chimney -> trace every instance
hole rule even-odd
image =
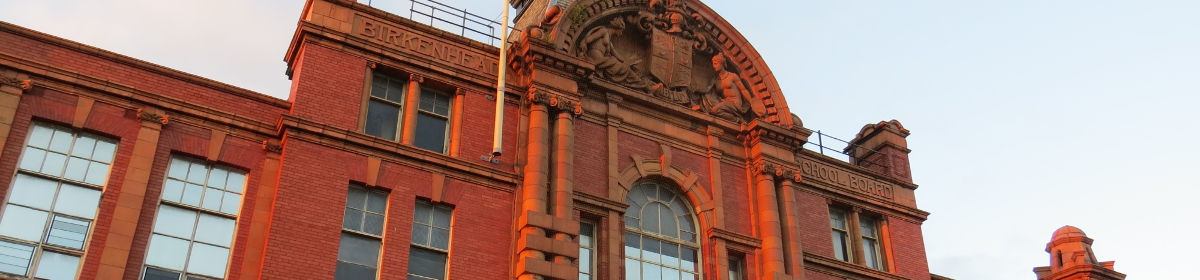
[[[911,134],[898,120],[892,120],[865,125],[856,136],[844,150],[848,154],[853,158],[851,163],[909,183],[913,182],[910,170],[908,154],[912,151],[907,148],[906,137]]]

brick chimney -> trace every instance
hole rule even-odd
[[[907,148],[906,137],[911,134],[898,120],[893,120],[865,125],[856,136],[844,150],[853,158],[851,163],[909,183],[913,182],[910,170],[908,154],[912,151]]]
[[[1039,280],[1122,280],[1127,276],[1114,270],[1115,261],[1098,262],[1091,248],[1093,239],[1087,237],[1083,231],[1070,225],[1057,229],[1053,235],[1052,240],[1046,247],[1046,252],[1050,254],[1050,266],[1033,268]]]

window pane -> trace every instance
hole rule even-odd
[[[644,205],[648,202],[648,198],[645,195],[643,191],[639,191],[635,190],[628,193],[627,199],[632,201],[631,205]],[[640,186],[634,189],[641,188]],[[630,214],[630,211],[625,212]],[[637,211],[633,213],[638,213]]]
[[[88,221],[82,221],[60,216],[55,216],[52,222],[50,231],[46,241],[47,243],[75,249],[83,249],[83,245],[87,235],[90,224]]]
[[[189,242],[185,240],[157,234],[153,234],[151,240],[146,259],[147,264],[175,270],[183,270],[187,257],[189,246]]]
[[[367,199],[367,205],[365,209],[372,212],[381,214],[385,212],[386,207],[387,203],[387,195],[382,193],[374,192],[368,192]]]
[[[167,201],[180,202],[181,198],[183,194],[184,186],[184,182],[172,179],[166,179],[164,185],[163,193],[162,198]]]
[[[90,162],[90,166],[87,173],[86,177],[83,181],[89,184],[98,185],[105,185],[107,178],[109,168],[108,164],[97,162]]]
[[[240,194],[225,192],[223,198],[223,200],[221,208],[221,212],[233,215],[238,215],[242,196]]]
[[[422,201],[418,201],[415,206],[414,222],[425,224],[431,224],[431,220],[432,210],[431,206],[427,203]]]
[[[34,247],[21,244],[0,241],[0,272],[4,272],[21,275],[25,275],[30,264]]]
[[[87,169],[90,161],[81,158],[73,157],[69,157],[64,175],[64,178],[71,180],[78,181],[84,181],[87,174]]]
[[[591,258],[591,250],[586,248],[581,248],[579,256],[579,271],[585,273],[590,273],[592,265]]]
[[[635,228],[641,228],[640,220],[636,218],[626,216],[625,215],[624,220],[626,227]]]
[[[364,218],[364,222],[362,231],[371,234],[382,235],[382,233],[384,222],[384,216],[370,213],[366,213]]]
[[[643,254],[642,259],[646,261],[657,262],[661,262],[660,246],[660,242],[659,240],[647,237],[644,237],[642,241],[643,244],[642,251]]]
[[[184,189],[182,200],[179,202],[189,205],[196,206],[200,206],[201,197],[204,189],[204,187],[200,185],[188,183]]]
[[[642,279],[647,280],[662,280],[662,267],[658,265],[649,263],[642,263]]]
[[[665,280],[679,280],[680,278],[680,271],[671,268],[663,267],[662,270],[662,279]]]
[[[84,136],[82,136],[76,139],[72,149],[71,154],[78,157],[90,159],[95,147],[97,141],[93,138]]]
[[[187,180],[189,182],[197,184],[204,184],[206,179],[207,174],[207,170],[203,164],[193,162],[190,163]]]
[[[681,263],[680,267],[687,271],[695,272],[697,268],[696,264],[697,258],[695,249],[685,247],[681,247],[681,253],[680,260],[681,258]]]
[[[866,238],[863,238],[862,242],[865,262],[868,267],[875,269],[879,269],[878,254],[876,245],[874,240]]]
[[[335,280],[376,280],[376,269],[371,267],[362,266],[344,262],[338,262],[336,267]]]
[[[10,197],[10,203],[14,203],[44,209],[50,209],[57,186],[56,182],[29,175],[17,174],[15,181],[13,190]]]
[[[49,213],[11,204],[6,207],[2,218],[0,218],[0,235],[12,237],[36,242],[40,241],[47,222],[48,214]]]
[[[187,272],[216,277],[224,277],[230,249],[199,243],[193,243],[192,251],[189,259]]]
[[[362,236],[350,233],[342,233],[339,249],[338,260],[374,267],[377,267],[378,258],[381,240]]]
[[[229,247],[232,241],[235,225],[235,220],[223,217],[202,213],[199,217],[194,241],[204,242],[224,247]]]
[[[449,228],[451,222],[452,214],[451,210],[445,208],[439,207],[434,207],[433,216],[433,225],[436,227],[445,228]]]
[[[238,193],[242,193],[244,188],[246,184],[245,174],[236,172],[229,172],[228,175],[225,186],[226,190]]]
[[[446,119],[435,117],[429,114],[417,113],[416,134],[416,138],[414,142],[414,146],[440,153],[444,151],[446,139],[447,123]]]
[[[79,263],[80,257],[62,254],[49,251],[43,251],[35,277],[51,280],[71,280],[75,278]]]
[[[625,269],[626,275],[625,280],[640,280],[641,278],[640,262],[636,260],[627,258],[625,261]]]
[[[187,174],[189,166],[189,162],[181,159],[172,157],[171,159],[169,171],[168,176],[172,178],[177,178],[181,180],[185,180],[187,178]]]
[[[367,194],[366,190],[359,187],[350,187],[348,193],[346,206],[361,210],[365,209],[365,202]]]
[[[53,129],[43,126],[39,125],[35,125],[33,129],[30,134],[30,137],[28,143],[31,146],[42,148],[48,148],[50,142],[54,131]]]
[[[343,228],[358,231],[362,231],[363,211],[351,208],[346,208],[343,221]]]
[[[415,247],[410,247],[410,251],[408,273],[425,277],[437,279],[444,279],[447,254],[426,249]]]
[[[660,212],[659,217],[661,224],[660,230],[666,236],[678,238],[679,236],[679,229],[677,223],[675,219],[676,218],[672,211],[659,203]]]
[[[587,223],[580,223],[580,231],[579,242],[581,246],[590,247],[594,247],[593,242],[592,244],[594,233],[594,225]]]
[[[204,195],[202,202],[202,208],[203,208],[215,211],[220,211],[220,205],[223,199],[222,197],[224,193],[224,191],[218,189],[210,188],[205,188]]]
[[[866,237],[876,237],[876,222],[872,218],[864,217],[860,216],[859,221],[860,219],[860,226],[861,234]]]
[[[213,168],[210,172],[208,180],[206,184],[207,186],[218,189],[225,189],[226,181],[230,172],[219,168]]]
[[[112,163],[113,158],[115,155],[116,144],[111,142],[103,141],[97,141],[95,149],[91,159],[105,163]]]
[[[412,229],[412,234],[411,243],[425,246],[429,246],[430,227],[425,225],[414,223]]]
[[[67,158],[65,155],[51,152],[46,154],[47,155],[40,172],[50,175],[57,176],[61,176],[63,171],[65,167],[65,163]]]
[[[644,208],[641,216],[643,220],[641,229],[648,232],[656,233],[660,233],[659,208],[661,208],[661,204],[657,203],[651,203]]]
[[[101,194],[99,190],[77,186],[70,184],[63,184],[59,192],[53,211],[64,214],[87,218],[94,218],[97,210]]]
[[[367,110],[365,133],[387,139],[395,140],[398,121],[400,113],[400,107],[373,100],[368,101],[368,112]]]
[[[143,280],[179,280],[180,273],[163,270],[147,267],[144,275]]]
[[[432,230],[430,246],[436,248],[444,250],[448,250],[449,235],[449,231],[443,229],[437,228],[433,228]]]
[[[49,146],[49,150],[62,153],[68,153],[69,150],[74,137],[71,133],[59,130],[55,130],[53,137]]]
[[[35,148],[29,147],[25,149],[20,165],[20,168],[26,170],[35,171],[39,171],[43,162],[47,152],[43,150]]]
[[[848,241],[844,233],[833,229],[832,236],[834,252],[835,257],[841,260],[845,261],[849,261],[848,251],[846,247],[846,241]]]
[[[197,219],[197,212],[167,205],[160,205],[155,222],[154,228],[154,232],[190,239],[193,235],[194,226]]]
[[[625,235],[625,255],[629,257],[640,258],[640,236],[635,234],[627,233]]]
[[[831,226],[834,228],[845,230],[847,229],[846,224],[846,220],[845,213],[835,210],[831,210],[830,212]]]
[[[661,247],[662,263],[668,266],[677,267],[679,266],[679,245],[665,242],[662,242]]]

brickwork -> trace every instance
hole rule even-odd
[[[294,82],[289,100],[294,104],[289,113],[333,126],[349,129],[356,129],[362,106],[367,61],[363,59],[319,45],[309,45],[300,54],[301,60],[296,66],[292,78]],[[308,65],[316,65],[313,67],[304,67]]]
[[[606,130],[602,125],[583,120],[575,121],[576,132],[575,147],[576,160],[575,165],[575,190],[601,197],[608,196],[608,174],[606,174],[608,161],[607,157],[608,153]]]
[[[907,221],[890,217],[888,223],[891,229],[892,244],[893,250],[896,254],[893,258],[896,264],[896,274],[916,279],[928,279],[930,274],[927,261],[925,257],[925,253],[923,236],[921,232],[920,225]]]
[[[721,169],[722,175],[722,180],[725,220],[726,229],[746,235],[752,235],[752,218],[750,202],[750,195],[747,191],[748,182],[746,170],[744,168],[730,164],[722,163]]]
[[[801,226],[800,236],[802,241],[803,250],[808,253],[816,254],[832,258],[833,254],[830,225],[829,208],[825,198],[801,191],[797,193],[797,197],[799,209],[797,211]]]

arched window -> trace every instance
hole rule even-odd
[[[700,245],[697,238],[697,228],[691,207],[683,196],[675,191],[673,186],[644,182],[636,185],[628,194],[626,202],[630,205],[624,215],[626,227],[625,267],[627,280],[693,280],[700,279],[699,249]]]

